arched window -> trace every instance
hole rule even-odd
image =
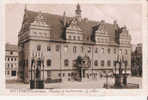
[[[47,51],[51,51],[51,47],[49,46],[47,46]]]
[[[37,51],[40,51],[41,49],[41,45],[37,45]]]
[[[64,61],[64,65],[67,66],[69,65],[69,63],[68,59],[65,59]]]
[[[51,60],[49,58],[47,61],[47,66],[51,66]]]
[[[96,66],[98,66],[98,61],[96,59],[94,62],[95,67]]]
[[[76,53],[76,46],[73,47],[73,52]]]

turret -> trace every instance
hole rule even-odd
[[[81,21],[81,9],[79,4],[77,4],[75,12],[76,13],[76,17],[78,21]]]

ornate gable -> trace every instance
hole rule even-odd
[[[131,38],[126,27],[127,26],[125,26],[121,28],[120,39],[119,40],[121,45],[126,45],[130,44],[131,40]]]
[[[34,21],[30,24],[30,35],[33,39],[33,37],[40,39],[38,38],[43,39],[50,39],[50,27],[51,26],[47,25],[46,21],[47,23],[47,19],[43,16],[41,12],[40,11],[36,17],[34,17]]]
[[[33,23],[32,21],[31,25],[42,26],[47,27],[49,25],[46,24],[47,20],[46,17],[45,19],[40,11],[36,17],[35,16]]]
[[[70,40],[79,41],[83,40],[83,36],[82,31],[79,26],[78,23],[78,22],[75,17],[70,24],[66,29],[66,40]]]
[[[103,20],[99,23],[98,28],[95,32],[95,36],[94,39],[95,37],[95,42],[98,43],[104,44],[109,43],[109,35],[105,28],[105,22]]]

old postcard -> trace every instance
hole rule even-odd
[[[28,2],[22,0],[21,2],[17,1],[8,1],[3,4],[4,12],[4,17],[5,43],[2,45],[5,45],[5,59],[3,76],[5,81],[3,81],[3,91],[5,94],[28,95],[35,95],[39,94],[48,95],[141,95],[147,89],[144,86],[145,81],[143,81],[144,74],[143,65],[143,36],[146,24],[146,1],[135,0],[117,1],[116,0],[110,1],[104,0],[107,2],[101,1],[91,1],[87,0],[81,1],[71,1],[73,0],[66,1],[64,0],[59,2],[53,1],[48,1],[44,2],[38,1]]]

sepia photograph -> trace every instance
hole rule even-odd
[[[27,3],[9,3],[5,4],[5,73],[6,89],[77,89],[141,89],[142,87],[143,68],[142,65],[142,49],[143,45],[142,38],[142,18],[143,20],[142,11],[142,4],[140,3],[93,3],[86,3],[78,2],[76,3],[69,3],[61,4],[57,3],[49,4],[43,4],[35,3],[31,4]]]

